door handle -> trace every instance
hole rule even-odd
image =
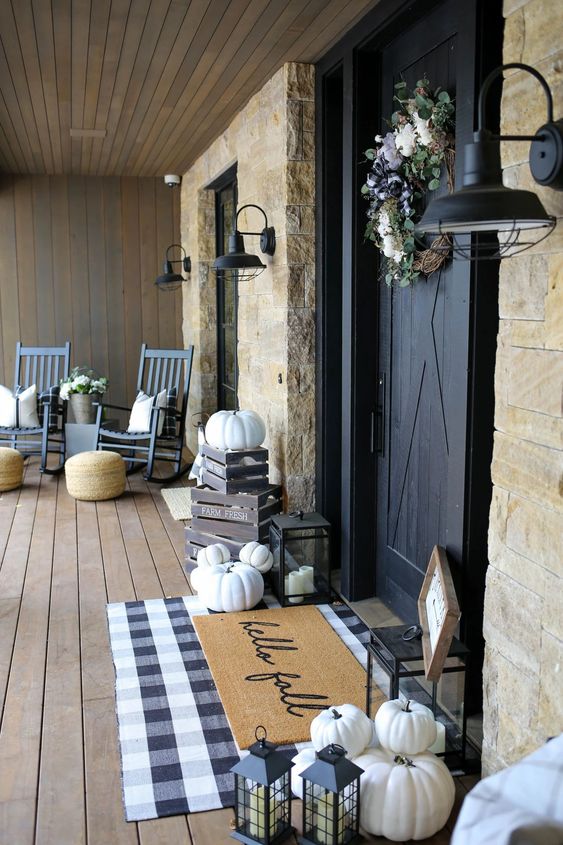
[[[376,453],[382,457],[384,454],[385,431],[386,401],[386,374],[382,372],[378,377],[377,402],[377,414],[376,437]]]

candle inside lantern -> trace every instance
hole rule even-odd
[[[251,789],[250,796],[249,831],[251,836],[261,839],[265,838],[265,821],[266,791],[267,787],[259,785]],[[275,835],[279,813],[278,802],[271,799],[269,809],[269,816],[270,838]]]
[[[290,603],[301,603],[303,600],[303,594],[305,591],[304,575],[299,571],[290,571],[288,578],[288,590],[287,595]]]
[[[344,841],[345,820],[344,817],[344,806],[343,802],[339,803],[338,808],[336,839],[333,838],[334,826],[334,801],[338,802],[339,795],[328,791],[325,796],[317,798],[315,818],[314,822],[317,829],[317,835],[318,841],[324,845],[332,845],[333,841],[338,845],[342,845]]]
[[[304,581],[304,593],[311,593],[315,592],[314,581],[314,567],[309,565],[305,565],[298,568],[303,577]]]
[[[436,721],[437,735],[437,739],[433,744],[428,750],[435,754],[441,754],[445,753],[446,747],[446,732],[445,725],[438,721]]]

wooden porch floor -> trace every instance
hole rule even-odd
[[[0,495],[0,845],[122,845],[218,845],[233,841],[229,836],[230,809],[136,823],[125,823],[122,805],[114,697],[114,672],[109,648],[105,611],[105,603],[185,594],[191,591],[183,570],[183,523],[173,521],[157,487],[146,484],[140,475],[129,478],[127,493],[116,501],[94,503],[76,502],[67,494],[64,478],[40,476],[36,459],[27,466],[23,488]],[[457,780],[458,800],[448,828],[426,842],[438,845],[448,843],[457,808],[474,778]]]

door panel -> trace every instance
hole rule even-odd
[[[430,277],[421,277],[412,289],[386,288],[381,291],[379,313],[379,372],[385,386],[385,402],[383,451],[378,460],[376,505],[377,527],[376,585],[377,594],[401,616],[409,621],[417,617],[416,601],[433,545],[444,545],[455,558],[462,546],[463,520],[450,520],[451,513],[463,512],[465,437],[467,391],[470,265],[450,261]],[[392,113],[394,84],[403,78],[412,89],[419,78],[428,77],[433,88],[439,86],[457,97],[456,75],[471,72],[471,67],[457,68],[457,2],[448,0],[425,19],[393,39],[381,53],[381,94],[382,114]]]

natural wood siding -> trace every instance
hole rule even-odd
[[[153,283],[161,271],[166,246],[179,241],[179,198],[159,179],[145,178],[34,176],[30,177],[3,177],[0,183],[0,383],[12,386],[16,340],[29,345],[61,345],[69,338],[72,343],[72,365],[88,365],[109,377],[113,401],[133,401],[141,342],[165,348],[181,347],[181,292],[161,293]]]

